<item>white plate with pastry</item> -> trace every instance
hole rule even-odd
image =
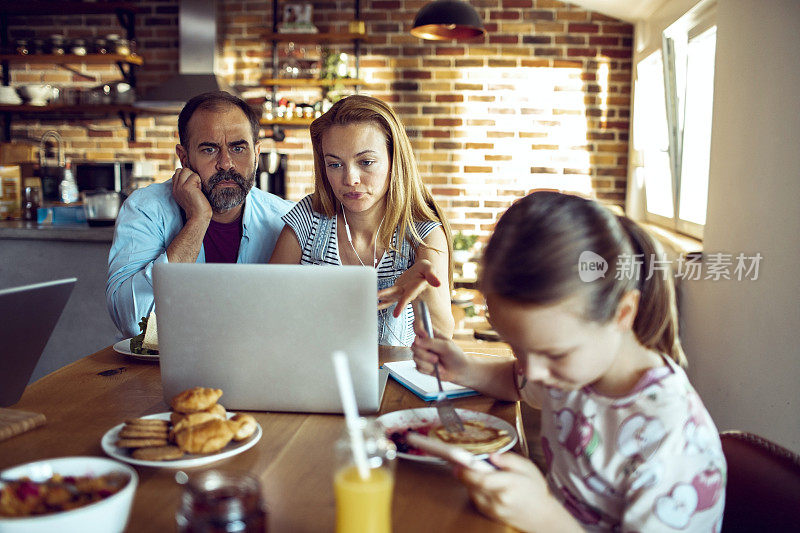
[[[130,348],[131,337],[117,342],[113,346],[114,350],[119,353],[130,357],[134,359],[151,362],[158,362],[160,356],[157,354],[139,354],[131,351]]]
[[[511,424],[495,416],[480,412],[463,409],[455,409],[467,428],[462,435],[448,434],[441,424],[436,407],[427,407],[390,412],[380,416],[376,420],[386,428],[386,434],[398,447],[398,456],[409,460],[435,464],[446,464],[446,460],[429,455],[408,445],[405,441],[404,435],[409,431],[415,431],[427,436],[461,447],[471,452],[478,458],[485,458],[490,453],[501,453],[514,447],[518,439],[516,431]]]
[[[176,459],[150,460],[138,459],[132,456],[132,449],[116,446],[125,423],[120,424],[107,431],[101,439],[101,446],[104,452],[109,456],[120,461],[135,465],[162,468],[189,468],[207,465],[239,454],[253,447],[260,439],[263,433],[260,425],[256,422],[253,434],[241,441],[231,441],[218,452],[207,454],[185,454]],[[140,417],[145,420],[149,419],[170,421],[171,412],[164,412]],[[228,419],[233,418],[237,413],[227,412]]]

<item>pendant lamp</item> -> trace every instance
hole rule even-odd
[[[462,40],[474,38],[483,35],[485,31],[481,18],[474,8],[468,3],[460,0],[435,0],[421,8],[415,18],[411,34],[420,38],[428,40]]]

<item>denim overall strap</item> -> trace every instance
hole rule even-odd
[[[325,258],[330,239],[330,233],[333,227],[334,222],[334,218],[323,215],[319,215],[317,220],[319,221],[317,226],[316,231],[312,245],[311,254],[311,260],[316,264],[321,264]]]

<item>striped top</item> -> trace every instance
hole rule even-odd
[[[342,265],[338,250],[337,217],[333,217],[331,229],[328,238],[328,244],[324,255],[319,262],[313,259],[312,248],[320,227],[320,220],[325,216],[312,210],[310,194],[295,205],[296,206],[281,218],[294,231],[303,251],[300,264],[309,264]],[[378,263],[378,278],[396,277],[403,273],[407,268],[400,270],[396,269],[395,265],[400,263],[397,250],[386,250]],[[441,222],[431,221],[419,221],[414,223],[418,234],[424,239],[435,228],[441,226]],[[415,252],[412,248],[408,260],[408,267],[414,264]],[[397,230],[395,230],[392,240],[392,246],[397,247]]]
[[[312,210],[311,194],[296,204],[282,219],[294,232],[302,250],[300,264],[309,265],[342,265],[338,250],[337,217],[328,217]],[[392,237],[392,246],[400,250],[387,249],[377,264],[378,291],[392,286],[398,277],[415,263],[415,251],[407,241],[398,246],[397,241],[397,228]],[[401,345],[410,346],[414,337],[413,325],[414,319],[412,305],[408,304],[397,320],[392,315],[392,308],[379,311],[379,343],[385,345]],[[418,221],[413,224],[422,239],[442,223],[435,221]]]

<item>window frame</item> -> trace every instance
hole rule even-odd
[[[635,179],[634,186],[639,189],[643,199],[642,212],[645,221],[702,240],[705,225],[680,218],[680,199],[683,152],[683,145],[685,134],[684,123],[687,85],[684,74],[688,64],[688,55],[684,54],[680,58],[686,61],[683,72],[679,72],[677,66],[676,39],[680,38],[687,43],[697,37],[702,36],[713,28],[716,32],[716,0],[708,0],[699,4],[661,32],[661,41],[660,46],[638,60],[636,69],[638,78],[638,65],[647,60],[655,53],[660,52],[663,70],[664,96],[669,145],[669,155],[673,216],[669,217],[648,211],[646,199],[647,195],[645,180]],[[642,153],[637,147],[633,151],[634,173],[644,172]],[[681,84],[679,80],[682,73],[684,77]],[[709,144],[709,158],[711,148]]]

